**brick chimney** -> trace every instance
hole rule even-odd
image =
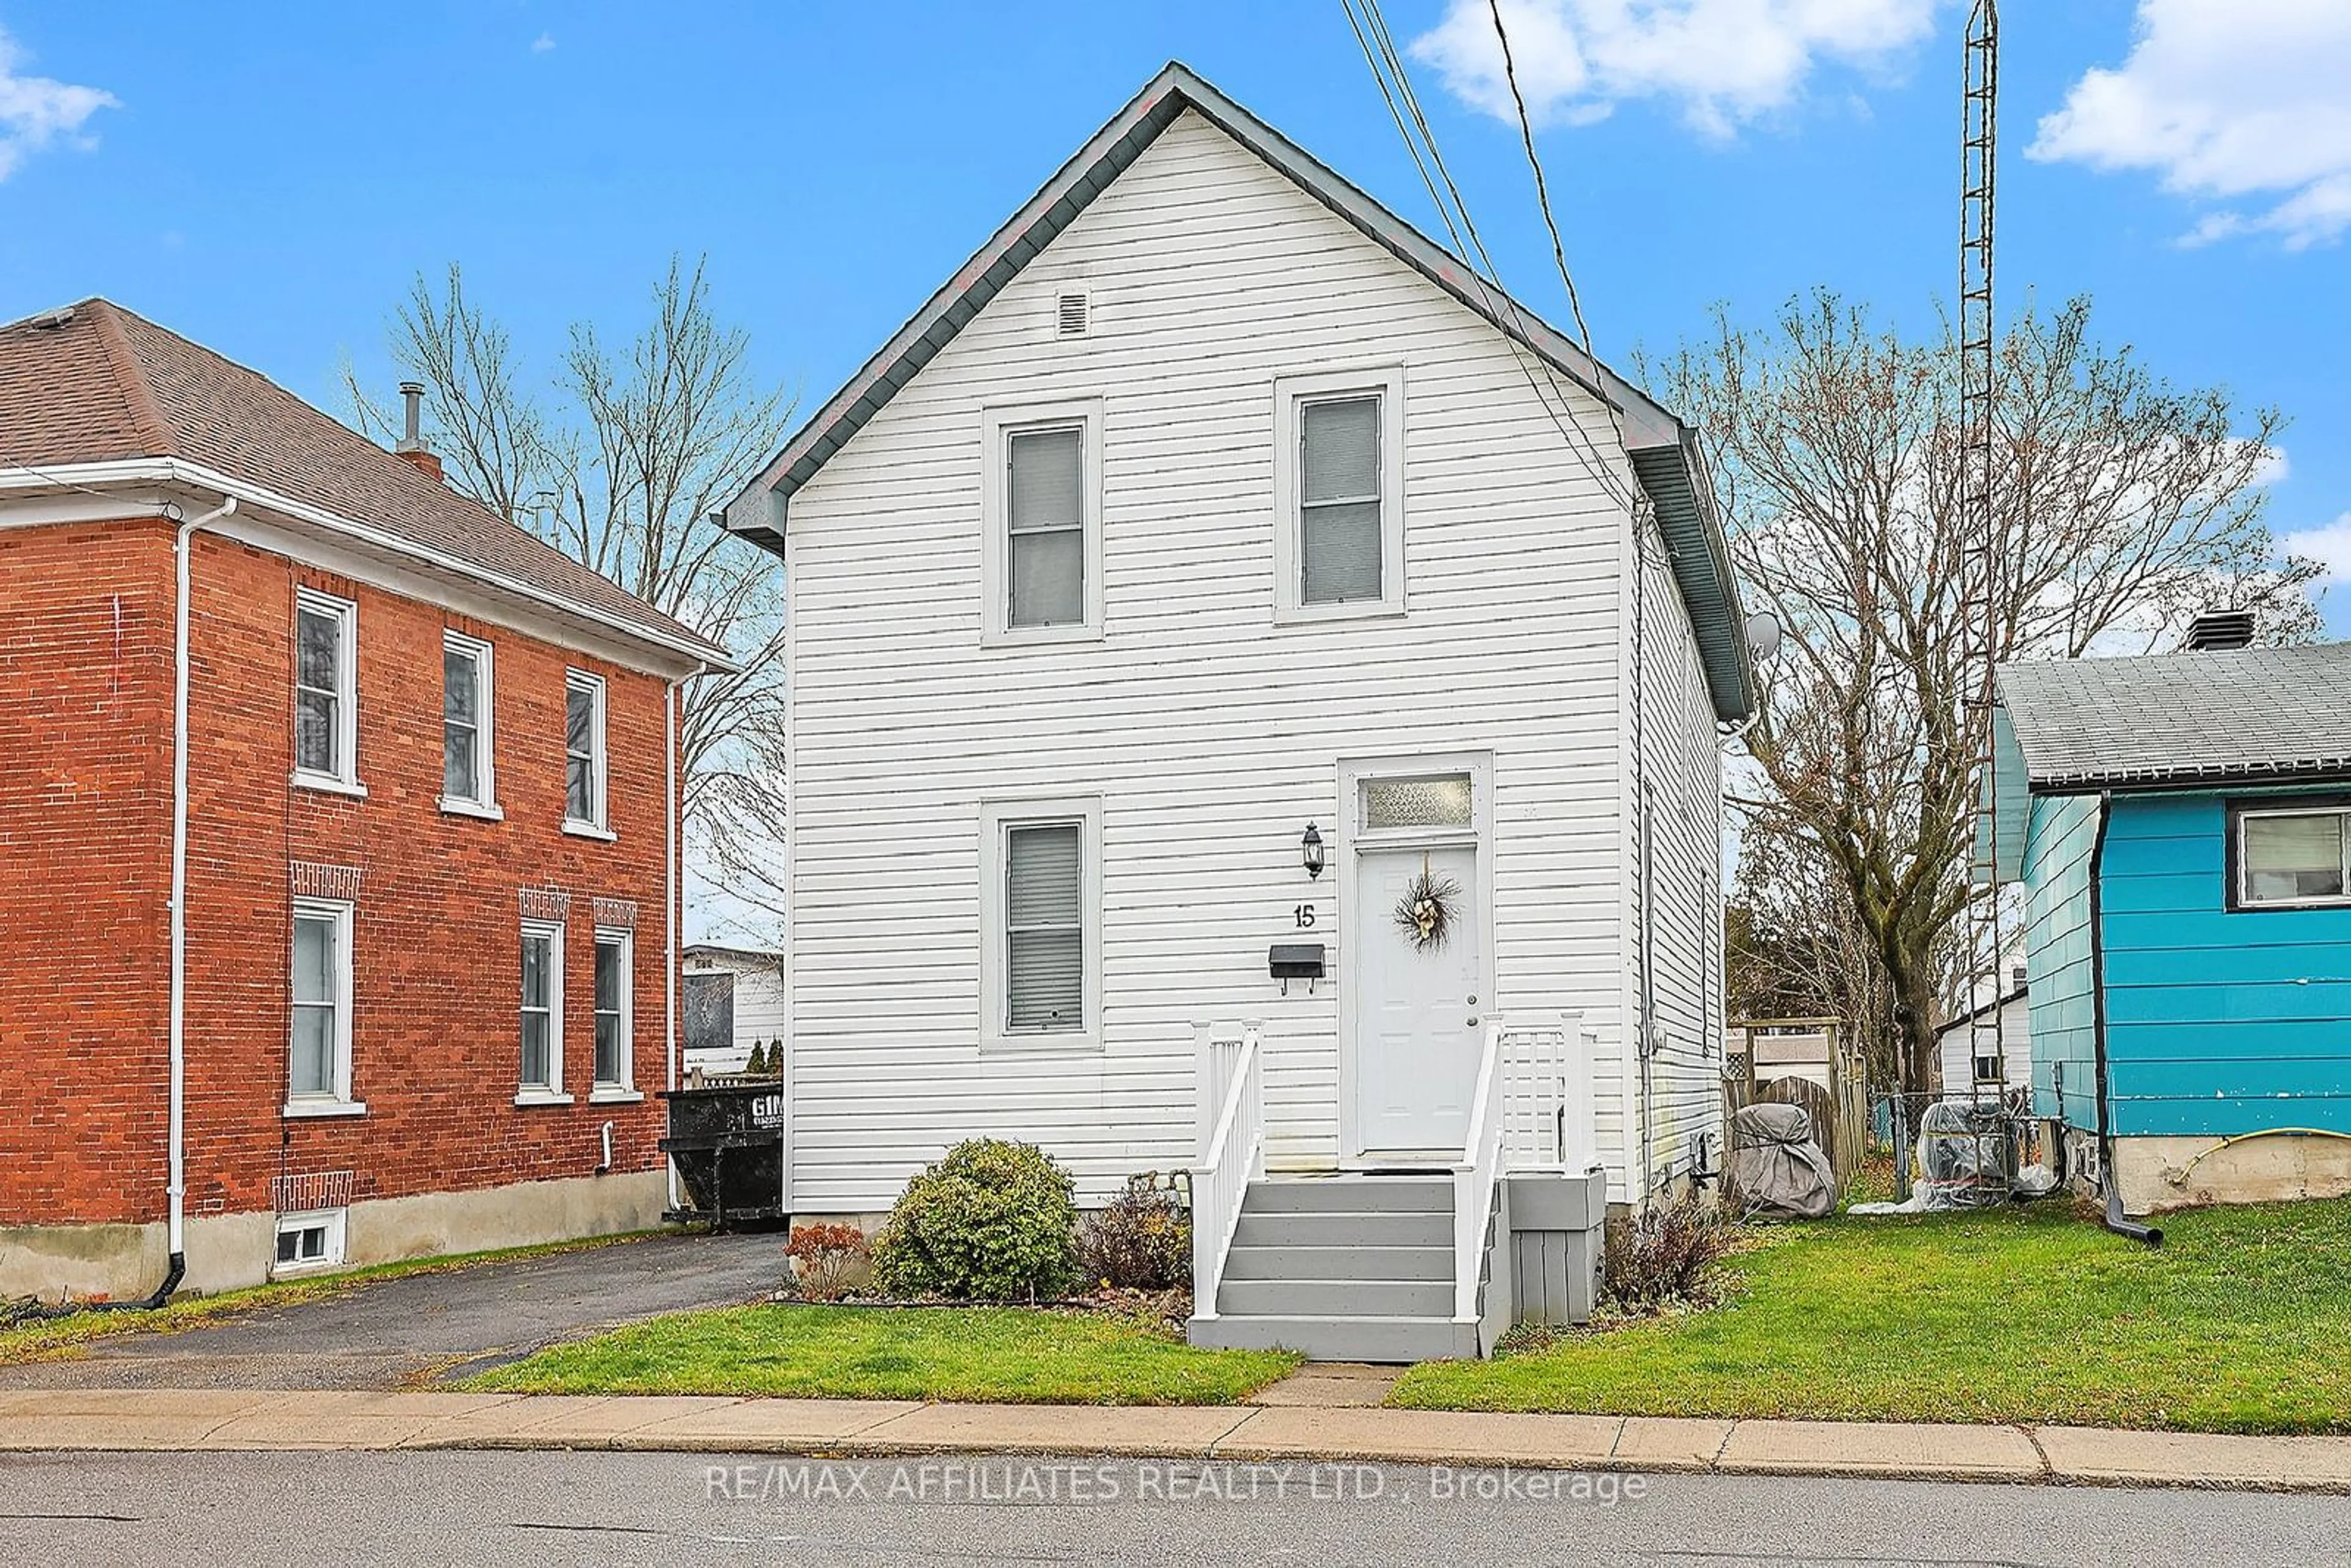
[[[420,435],[421,401],[425,387],[421,382],[406,382],[400,384],[404,404],[404,435],[394,449],[394,454],[436,482],[444,480],[443,462],[423,443]]]

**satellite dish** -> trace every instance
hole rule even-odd
[[[1768,612],[1758,612],[1749,616],[1744,624],[1744,633],[1752,656],[1758,662],[1769,661],[1780,651],[1783,634],[1782,626],[1776,616]]]

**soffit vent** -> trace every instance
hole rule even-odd
[[[1090,299],[1086,292],[1061,292],[1057,296],[1056,315],[1056,336],[1062,339],[1082,338],[1088,335],[1090,321]]]

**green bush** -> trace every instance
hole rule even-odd
[[[1104,1208],[1088,1215],[1079,1239],[1081,1260],[1088,1279],[1118,1289],[1150,1291],[1188,1289],[1192,1282],[1191,1219],[1186,1205],[1176,1193],[1160,1187],[1153,1174],[1130,1176],[1123,1193]]]
[[[1031,1145],[985,1139],[964,1142],[911,1180],[871,1248],[873,1277],[883,1291],[900,1296],[930,1295],[1000,1301],[1033,1301],[1059,1296],[1077,1279],[1075,1193],[1070,1177],[1041,1150]]]

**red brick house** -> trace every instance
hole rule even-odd
[[[653,1223],[668,1198],[655,1096],[674,1076],[675,687],[724,652],[447,486],[420,443],[387,453],[257,375],[103,300],[0,327],[0,1293],[146,1295],[172,1283],[214,1291],[288,1271],[615,1230]]]

